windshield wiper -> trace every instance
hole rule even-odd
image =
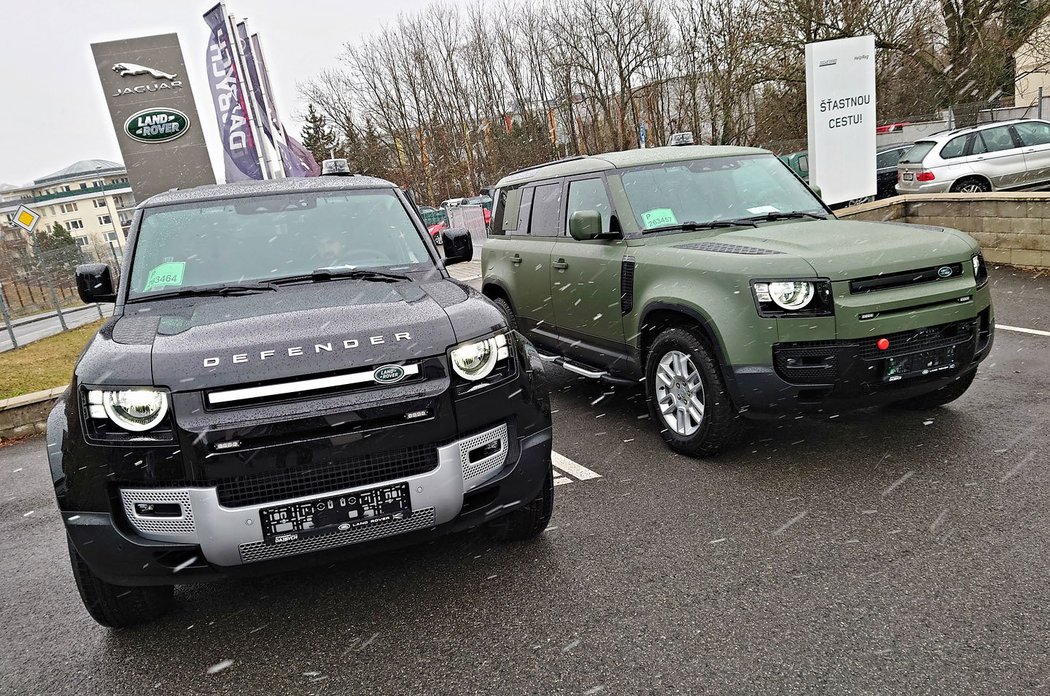
[[[708,229],[715,229],[730,228],[744,226],[757,227],[757,223],[744,219],[739,220],[715,220],[703,222],[687,221],[680,223],[650,228],[643,231],[642,234],[669,231],[692,231]]]
[[[279,288],[271,282],[250,282],[248,283],[230,283],[218,285],[201,286],[185,288],[164,292],[141,294],[128,300],[129,303],[150,300],[180,297],[207,296],[223,296],[244,295],[267,291],[275,291]]]
[[[319,268],[308,274],[302,274],[274,279],[273,283],[278,285],[346,279],[351,279],[378,282],[398,282],[412,280],[405,275],[364,268]]]
[[[792,219],[808,218],[818,220],[825,220],[829,219],[825,216],[809,212],[791,211],[793,212],[769,212],[757,215],[745,217],[734,222],[740,222],[745,221],[754,223],[757,222],[763,222]]]

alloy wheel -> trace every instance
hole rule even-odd
[[[655,377],[655,396],[658,408],[667,426],[679,435],[688,437],[697,432],[703,420],[705,407],[705,393],[699,370],[688,355],[678,350],[672,350],[663,355],[658,364]]]

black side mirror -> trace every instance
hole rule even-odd
[[[442,245],[444,252],[446,266],[457,263],[470,261],[473,256],[473,245],[470,231],[464,228],[450,228],[442,231]]]
[[[116,297],[109,265],[98,263],[78,265],[75,270],[75,275],[78,294],[83,302],[87,303],[98,302],[114,302]]]

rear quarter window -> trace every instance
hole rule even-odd
[[[968,135],[963,135],[950,139],[941,149],[939,154],[942,159],[952,159],[964,156],[966,152],[966,146],[967,140],[972,136]]]

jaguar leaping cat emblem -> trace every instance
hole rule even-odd
[[[162,79],[171,81],[176,79],[177,75],[168,73],[141,65],[129,63],[118,63],[113,66],[113,70],[123,77],[143,75],[149,75],[155,79],[160,80]]]

